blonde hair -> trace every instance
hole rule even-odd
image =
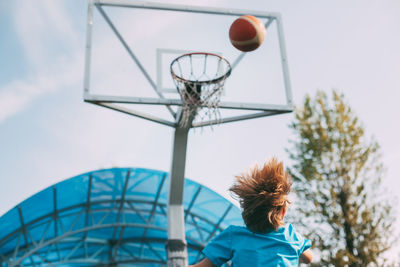
[[[260,168],[257,164],[247,172],[235,177],[237,181],[229,189],[239,201],[242,209],[242,216],[247,227],[253,232],[264,233],[272,230],[277,230],[279,226],[283,225],[284,210],[289,202],[288,197],[292,183],[291,178],[288,173],[284,168],[283,163],[273,158],[267,162]]]

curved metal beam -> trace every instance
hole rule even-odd
[[[43,224],[48,223],[45,219],[54,217],[54,213],[52,212],[35,219],[28,223],[25,223],[23,227],[18,228],[0,240],[0,247],[10,238],[15,235],[20,233],[24,228],[30,228],[31,225],[39,226],[38,222],[42,221],[43,219]],[[85,210],[81,210],[75,213],[69,213],[68,216],[78,214],[82,214],[82,212],[86,211],[86,207],[87,203],[83,203],[71,206],[70,206],[57,211],[61,218],[65,217],[59,214],[61,214],[70,210],[81,208],[85,208]],[[200,219],[209,224],[215,225],[215,221],[214,223],[203,216],[190,211],[189,214]],[[103,204],[119,202],[121,200],[104,200],[100,201],[90,202],[91,205]],[[139,204],[153,204],[153,201],[124,200],[128,203],[134,201]],[[90,211],[91,213],[111,211],[107,209],[91,209]],[[158,203],[158,207],[165,208],[166,204],[162,203]],[[204,231],[207,231],[207,229],[203,228]],[[187,210],[184,211],[187,213]],[[133,211],[136,212],[138,211]]]

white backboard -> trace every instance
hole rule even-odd
[[[177,112],[182,103],[170,75],[170,64],[173,59],[187,52],[209,52],[221,55],[232,64],[232,74],[226,81],[220,104],[222,119],[220,123],[285,113],[292,111],[291,90],[281,18],[278,13],[262,11],[224,9],[222,8],[178,5],[138,1],[126,1],[99,0],[89,2],[85,71],[84,100],[89,102],[170,126],[176,127]],[[267,33],[264,43],[255,51],[244,53],[237,50],[230,43],[228,35],[230,24],[241,15],[255,15],[266,25]],[[195,121],[193,127],[205,125]]]

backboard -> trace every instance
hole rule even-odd
[[[139,1],[117,0],[90,0],[88,12],[84,88],[84,100],[88,102],[169,126],[177,127],[177,118],[182,102],[170,74],[170,64],[177,57],[189,52],[209,52],[224,56],[232,65],[232,74],[226,81],[219,106],[221,111],[221,119],[217,121],[206,121],[194,120],[192,127],[224,123],[285,113],[292,111],[292,99],[289,75],[281,17],[279,13],[250,10],[245,10],[211,7],[191,6]],[[236,50],[229,42],[229,28],[232,22],[241,15],[252,15],[258,17],[265,24],[267,31],[264,43],[256,51],[245,53]]]

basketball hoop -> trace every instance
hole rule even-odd
[[[195,116],[201,120],[209,119],[214,119],[218,120],[220,116],[219,107],[220,98],[222,94],[225,80],[231,73],[231,65],[226,59],[219,55],[211,53],[200,52],[184,54],[173,60],[170,66],[171,74],[182,101],[182,115],[179,121],[180,127],[190,127]]]

